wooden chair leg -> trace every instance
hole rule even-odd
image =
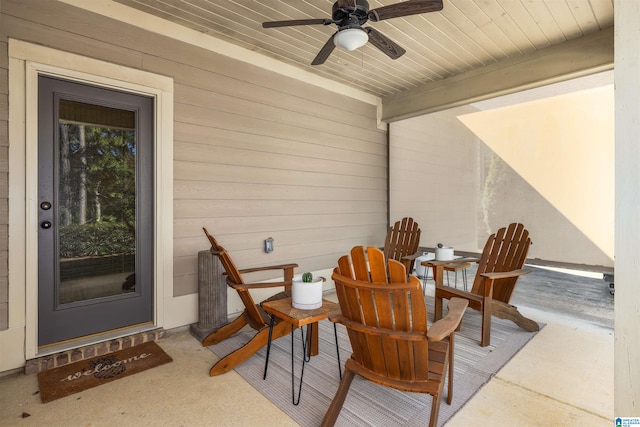
[[[316,322],[309,325],[309,330],[311,333],[307,335],[307,343],[309,350],[309,356],[315,356],[319,354],[319,330],[318,323]]]
[[[448,387],[447,402],[450,406],[453,396],[453,382],[454,368],[453,370],[454,362],[454,353],[453,355],[454,347],[454,332],[449,337],[449,353],[447,361],[448,365]]]
[[[206,347],[212,345],[216,344],[223,341],[236,333],[248,324],[246,314],[244,311],[239,317],[214,331],[204,338],[201,344]]]
[[[216,376],[228,372],[252,356],[268,343],[269,327],[264,327],[245,345],[219,360],[210,370],[210,376]],[[274,326],[272,334],[272,340],[288,335],[291,331],[291,325],[286,322],[279,322]]]
[[[443,298],[437,296],[437,290],[434,299],[434,322],[441,319],[443,316]]]
[[[429,423],[429,427],[437,427],[437,423],[438,419],[441,400],[443,389],[444,382],[441,382],[439,389],[438,394],[432,396],[432,404]]]
[[[515,306],[499,301],[494,300],[492,305],[493,315],[499,318],[504,319],[511,320],[519,326],[528,331],[533,332],[539,331],[539,324],[531,319],[525,317],[519,312]]]
[[[355,375],[353,371],[345,364],[345,370],[337,392],[329,407],[321,424],[322,427],[330,427],[334,425],[338,417],[343,405],[353,379]]]
[[[490,299],[484,299],[482,306],[482,317],[481,340],[481,346],[484,347],[490,344],[491,327],[492,305]]]
[[[434,294],[435,301],[434,318],[434,322],[441,319],[443,316],[443,306],[442,297],[438,297],[438,287],[443,286],[443,271],[444,265],[437,265],[432,269],[434,278],[435,288],[435,296]]]

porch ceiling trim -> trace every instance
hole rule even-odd
[[[252,51],[217,38],[151,15],[133,8],[108,0],[59,0],[65,3],[98,14],[168,37],[250,64],[338,93],[379,107],[380,103],[380,98],[347,85],[330,80]]]
[[[613,69],[614,55],[614,36],[613,27],[601,31],[527,54],[496,63],[442,80],[426,84],[418,88],[383,98],[381,120],[388,123],[520,91],[555,83],[599,72]]]

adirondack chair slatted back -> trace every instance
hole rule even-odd
[[[237,292],[245,307],[243,313],[224,325],[208,333],[202,340],[202,346],[208,346],[217,344],[241,332],[248,324],[255,332],[252,337],[238,348],[220,358],[210,369],[209,375],[214,376],[226,373],[250,358],[263,347],[271,341],[291,333],[291,325],[281,319],[272,320],[262,307],[263,300],[259,305],[255,303],[249,289],[273,290],[273,294],[264,301],[282,300],[291,297],[290,291],[295,268],[299,265],[292,263],[238,269],[227,252],[203,226],[204,232],[211,245],[210,253],[217,256],[225,271],[227,285]],[[262,281],[251,280],[245,281],[243,275],[258,273],[264,274],[269,272],[277,272],[282,275],[283,279]],[[284,287],[284,291],[279,290]]]
[[[218,257],[227,275],[227,284],[236,290],[244,305],[248,318],[249,324],[254,328],[258,328],[267,323],[266,316],[262,314],[256,305],[251,295],[247,289],[242,289],[233,285],[240,285],[244,284],[241,274],[226,250],[222,247],[210,233],[203,227],[204,232],[211,244],[211,253]]]
[[[443,311],[443,300],[447,299],[460,298],[467,300],[471,309],[480,311],[482,315],[480,344],[484,347],[490,344],[491,336],[491,320],[494,316],[503,319],[511,320],[519,326],[529,331],[536,331],[540,329],[537,322],[522,315],[517,308],[509,303],[519,277],[532,271],[523,269],[531,242],[529,234],[522,224],[514,223],[500,229],[489,237],[478,262],[478,266],[471,292],[459,290],[442,284],[442,273],[445,266],[437,261],[425,261],[426,265],[430,265],[434,270],[435,283],[434,306],[434,319],[442,319]]]
[[[349,255],[340,258],[332,276],[335,286],[341,312],[329,319],[346,327],[352,348],[351,357],[346,360],[342,379],[321,425],[327,427],[335,425],[355,374],[377,384],[408,392],[428,393],[433,397],[428,427],[436,427],[445,379],[448,378],[448,390],[447,403],[451,404],[453,396],[453,356],[454,334],[461,322],[468,304],[464,299],[452,298],[448,305],[448,315],[427,328],[427,311],[419,280],[413,275],[408,276],[405,266],[396,260],[388,260],[379,248],[354,247]]]
[[[528,232],[521,223],[513,223],[506,227],[502,228],[488,238],[478,265],[478,269],[471,292],[477,294],[482,294],[482,278],[479,273],[500,272],[506,272],[520,269],[524,266],[531,242]],[[510,301],[518,276],[495,281],[493,292],[493,299],[507,303]]]
[[[367,269],[364,247],[356,247],[351,252],[353,270],[348,256],[341,257],[334,271],[333,277],[343,319],[341,321],[346,327],[352,344],[353,352],[352,358],[363,366],[388,378],[409,381],[427,380],[429,376],[427,329],[427,313],[419,280],[413,276],[407,276],[405,266],[394,260],[389,260],[388,277],[384,255],[378,248],[367,248],[370,269],[370,273],[363,274]]]
[[[391,227],[389,227],[384,246],[383,253],[388,260],[395,260],[404,264],[406,269],[409,274],[413,273],[414,260],[402,259],[406,256],[415,254],[419,248],[421,231],[418,224],[411,217],[405,217],[398,221]]]

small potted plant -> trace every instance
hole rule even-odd
[[[436,248],[435,249],[435,259],[439,261],[443,261],[452,260],[454,259],[454,251],[453,247],[443,245],[442,243],[438,243]]]
[[[294,278],[292,282],[292,306],[299,309],[308,310],[320,308],[322,305],[322,284],[324,280],[322,277],[313,277],[312,273],[308,272],[303,274],[300,278]]]

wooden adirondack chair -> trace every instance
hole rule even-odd
[[[253,338],[242,347],[219,360],[210,370],[210,377],[227,372],[246,360],[267,344],[268,340],[270,317],[259,305],[255,304],[249,290],[271,288],[284,286],[286,290],[266,299],[273,300],[290,297],[291,284],[297,264],[289,264],[265,267],[252,268],[239,270],[236,266],[227,252],[204,227],[204,231],[211,244],[211,253],[218,257],[226,272],[228,285],[237,291],[245,307],[244,312],[237,318],[209,334],[202,342],[203,346],[209,346],[220,342],[236,333],[245,326],[248,325],[257,331]],[[268,270],[283,270],[284,281],[280,282],[256,283],[245,283],[242,276],[244,274]],[[291,325],[285,322],[276,320],[273,330],[272,341],[291,332]]]
[[[469,307],[482,313],[481,345],[486,346],[490,344],[491,316],[511,320],[521,327],[529,331],[539,331],[538,323],[523,316],[515,306],[509,304],[519,276],[532,272],[523,268],[531,242],[528,231],[520,223],[513,223],[506,227],[502,228],[488,238],[479,260],[461,259],[454,262],[465,262],[474,261],[478,263],[478,267],[472,289],[468,292],[443,285],[443,276],[444,264],[451,264],[452,262],[425,261],[421,264],[434,267],[435,291],[435,306],[434,315],[436,320],[442,316],[442,305],[443,299],[450,299],[455,297],[464,298],[469,301]]]
[[[406,217],[401,220],[396,222],[393,226],[388,228],[388,232],[385,241],[383,252],[387,260],[395,260],[401,262],[405,267],[408,274],[413,274],[415,259],[421,255],[418,251],[420,240],[421,231],[418,224],[411,217]]]
[[[348,255],[341,257],[333,273],[341,313],[329,317],[332,321],[341,323],[347,328],[353,352],[345,364],[344,374],[335,396],[322,422],[322,426],[333,426],[338,417],[355,374],[381,385],[395,388],[402,391],[427,393],[433,396],[429,427],[436,427],[445,378],[448,373],[448,389],[447,404],[451,403],[453,395],[453,357],[454,333],[459,325],[468,303],[463,299],[452,298],[448,306],[450,313],[427,329],[427,312],[422,293],[421,285],[417,277],[407,275],[404,265],[394,260],[388,260],[388,270],[383,252],[373,247],[367,248],[370,272],[368,267],[364,247],[354,247],[351,252],[351,262]]]

